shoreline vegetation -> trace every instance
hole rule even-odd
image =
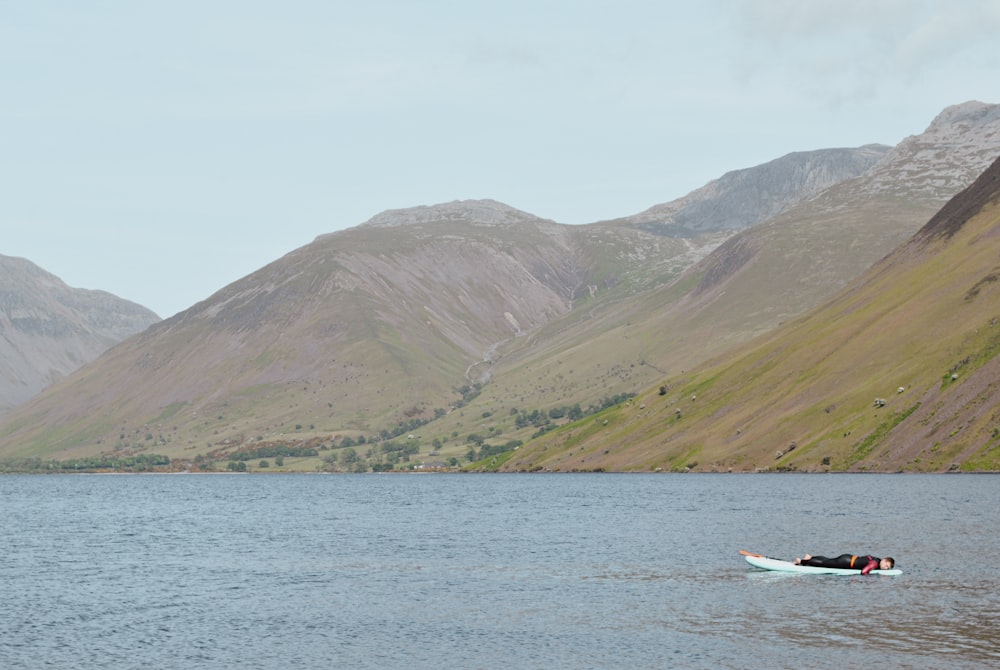
[[[172,458],[166,455],[148,452],[143,444],[121,444],[111,453],[64,459],[45,459],[38,457],[0,458],[0,474],[207,473],[281,473],[476,472],[493,471],[525,443],[519,439],[507,439],[497,444],[501,432],[491,430],[488,434],[472,433],[463,437],[453,434],[454,445],[443,454],[444,440],[439,437],[427,446],[413,433],[448,413],[438,409],[433,419],[412,419],[370,436],[347,437],[332,435],[270,440],[261,437],[233,442],[227,440],[209,446],[209,450],[192,457]],[[514,428],[533,439],[570,422],[594,415],[634,399],[634,391],[606,397],[584,409],[579,404],[542,411],[513,410],[511,416]],[[461,406],[480,393],[482,384],[462,388]],[[155,437],[147,429],[146,442]]]
[[[695,460],[674,468],[661,465],[621,469],[602,467],[547,468],[539,464],[524,468],[503,468],[526,443],[495,427],[463,436],[454,431],[446,441],[439,437],[425,445],[426,437],[415,431],[433,420],[412,420],[370,436],[308,435],[270,440],[261,437],[208,443],[208,451],[194,455],[171,455],[171,446],[165,443],[167,454],[145,451],[153,445],[120,444],[110,453],[61,459],[36,457],[0,458],[0,474],[354,474],[377,473],[411,474],[450,473],[618,473],[622,474],[665,473],[747,474],[786,473],[821,474],[895,474],[928,473],[998,474],[998,470],[978,469],[953,462],[948,469],[926,470],[903,468],[852,468],[897,422],[883,425],[859,444],[851,458],[835,467],[826,457],[817,468],[744,463],[744,467],[699,467]],[[548,412],[511,409],[510,419],[516,434],[529,441],[589,418],[607,425],[607,412],[633,403],[636,393],[621,393],[583,410],[579,405],[556,408]],[[914,407],[899,416],[910,416]]]
[[[311,469],[304,463],[288,464],[292,467],[254,465],[250,468],[234,466],[234,462],[223,463],[209,462],[197,466],[190,460],[173,460],[159,454],[148,454],[117,459],[108,459],[92,458],[57,460],[23,459],[0,459],[0,475],[63,475],[67,474],[88,475],[256,475],[279,474],[308,475],[382,474],[616,474],[796,474],[812,475],[835,474],[905,475],[912,474],[951,475],[997,475],[998,471],[964,471],[954,470],[938,472],[896,470],[892,471],[803,470],[753,469],[708,472],[691,470],[577,470],[573,471],[539,470],[508,472],[470,466],[425,466],[422,462],[401,468],[372,466],[350,469],[332,469],[319,466]],[[121,461],[113,467],[109,461]]]

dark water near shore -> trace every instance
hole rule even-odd
[[[1000,598],[998,584],[1000,476],[849,475],[606,475],[114,476],[0,476],[0,668],[436,668],[775,668],[838,667],[980,668],[1000,666]],[[786,559],[804,553],[868,552],[893,555],[905,573],[897,578],[784,575],[751,570],[737,553],[742,547]]]

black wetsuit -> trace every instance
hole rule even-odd
[[[843,554],[834,558],[829,558],[821,556],[812,556],[811,558],[801,560],[801,565],[820,567],[846,569],[861,569],[865,575],[873,569],[878,569],[881,558],[868,555],[863,556],[848,554]]]

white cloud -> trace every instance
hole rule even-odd
[[[907,0],[840,0],[835,2],[792,0],[737,0],[740,21],[746,32],[760,38],[772,40],[788,39],[794,41],[814,36],[845,32],[865,31],[872,27],[885,28],[904,19],[913,12],[915,3]]]
[[[898,40],[895,46],[895,63],[904,74],[915,75],[925,69],[939,66],[942,60],[983,48],[995,50],[997,36],[1000,31],[1000,0],[979,0],[970,2],[935,3],[931,11],[922,15],[912,28]]]
[[[940,85],[939,73],[956,71],[956,60],[965,59],[963,66],[982,69],[996,67],[995,37],[1000,31],[1000,0],[925,0],[919,3],[908,0],[841,0],[837,2],[806,2],[790,0],[734,0],[735,31],[742,47],[733,68],[744,81],[755,86],[789,87],[821,103],[833,105],[897,95],[911,87]]]

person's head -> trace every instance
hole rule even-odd
[[[879,569],[886,570],[894,568],[894,559],[891,557],[885,557],[880,560]]]

